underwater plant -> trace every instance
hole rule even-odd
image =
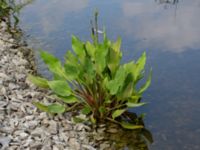
[[[45,51],[40,51],[41,58],[48,67],[53,76],[53,80],[48,80],[45,78],[37,76],[29,75],[28,79],[37,86],[50,89],[54,94],[58,101],[49,105],[45,105],[40,102],[34,102],[34,105],[43,111],[53,114],[60,114],[69,111],[77,112],[77,116],[74,117],[74,120],[79,121],[90,122],[98,124],[108,121],[118,124],[127,129],[139,129],[145,127],[138,120],[137,116],[131,117],[128,111],[131,108],[139,107],[145,105],[145,102],[141,102],[142,94],[149,86],[151,82],[152,70],[149,74],[145,84],[138,88],[138,82],[143,79],[145,73],[146,53],[144,52],[139,59],[125,64],[121,64],[122,53],[120,48],[121,44],[121,38],[119,38],[114,42],[107,38],[106,32],[104,32],[102,42],[99,42],[98,35],[97,18],[98,14],[96,12],[95,17],[95,25],[92,29],[92,35],[93,43],[88,41],[84,42],[74,35],[72,37],[72,47],[73,51],[67,51],[64,63],[62,62],[51,54]],[[78,117],[79,114],[84,114],[85,118]]]

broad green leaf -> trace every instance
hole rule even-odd
[[[113,48],[115,52],[120,52],[121,44],[121,38],[119,36],[116,42],[112,44],[112,48]]]
[[[95,57],[95,64],[97,73],[101,74],[104,70],[106,66],[106,58],[108,51],[108,47],[104,47],[103,45],[99,45],[96,50]]]
[[[53,113],[60,114],[65,112],[65,106],[64,106],[60,104],[55,103],[47,106],[48,110],[48,112],[52,113],[55,114]]]
[[[48,105],[45,105],[39,102],[34,102],[33,104],[39,109],[42,111],[44,111],[48,113],[53,113],[51,114],[57,113],[58,114],[66,112],[65,111],[65,107],[61,105],[56,103]]]
[[[27,79],[37,86],[41,87],[42,88],[49,88],[48,82],[49,81],[44,78],[39,77],[35,76],[29,74]]]
[[[62,96],[57,96],[57,98],[58,98],[62,101],[68,104],[71,104],[79,101],[77,98],[71,95],[69,96],[64,97]]]
[[[126,122],[122,122],[120,123],[122,127],[126,129],[130,129],[134,130],[137,129],[141,129],[145,127],[141,125],[134,125]]]
[[[64,66],[65,70],[65,74],[66,74],[68,80],[74,80],[78,77],[79,73],[80,72],[76,66],[69,64],[65,64]]]
[[[123,65],[124,69],[128,72],[126,73],[132,73],[133,77],[135,77],[136,65],[134,62],[135,61],[132,61]]]
[[[48,84],[50,88],[51,88],[53,92],[61,96],[65,97],[66,96],[70,96],[71,92],[71,91],[70,87],[66,81],[58,80],[54,80],[56,81],[49,81]]]
[[[45,112],[49,112],[48,109],[49,108],[45,105],[39,102],[33,102],[34,105],[40,110]]]
[[[78,58],[69,50],[68,50],[65,56],[65,60],[67,64],[76,65],[74,66],[78,67]]]
[[[111,95],[115,95],[118,91],[121,86],[122,88],[126,75],[126,73],[123,67],[120,67],[116,73],[114,80],[109,81],[107,85],[108,90],[109,90]]]
[[[112,114],[112,118],[114,119],[122,115],[126,110],[127,109],[117,109],[119,110],[115,110]]]
[[[134,95],[130,97],[129,102],[132,103],[138,103],[140,98],[141,98],[141,95]]]
[[[83,106],[85,107],[81,110],[82,114],[88,115],[91,111],[91,108],[88,106]]]
[[[86,43],[86,49],[89,56],[91,57],[92,61],[96,60],[95,59],[95,53],[96,49],[95,46],[88,41]]]
[[[110,48],[108,52],[107,64],[109,69],[110,69],[112,76],[115,74],[120,64],[121,57],[121,53],[120,52],[116,52],[114,49]]]
[[[82,123],[86,121],[88,120],[86,119],[84,119],[80,117],[72,117],[74,123]]]
[[[127,100],[125,99],[131,97],[134,89],[133,88],[134,81],[132,80],[134,80],[132,75],[133,74],[129,73],[126,78],[123,84],[123,88],[121,88],[121,89],[118,95],[119,95],[120,99],[125,100]]]
[[[139,89],[138,93],[141,94],[150,86],[151,82],[152,75],[152,71],[151,69],[147,80],[145,84]]]
[[[145,105],[147,103],[135,103],[127,102],[126,104],[127,106],[132,108],[135,107],[139,107]]]
[[[84,44],[81,40],[80,42],[80,39],[73,35],[72,38],[72,48],[78,57],[80,61],[80,62],[84,62],[85,54]]]
[[[58,60],[60,59],[58,59],[51,54],[45,51],[41,51],[40,56],[41,54],[41,57],[45,63],[48,67],[51,72],[53,72],[54,75],[55,73],[57,77],[60,76],[62,78],[66,78],[66,75],[64,74],[64,70],[60,61]]]
[[[80,77],[84,77],[83,80],[83,81],[87,83],[92,84],[93,78],[94,80],[95,72],[93,64],[89,58],[87,58],[89,57],[85,58],[85,61],[83,67],[83,71],[84,72],[80,73]]]
[[[134,77],[136,81],[144,69],[146,62],[146,53],[144,52],[140,58],[138,60],[136,64],[136,67],[133,73],[134,73]]]
[[[112,76],[114,75],[120,64],[120,62],[122,54],[120,51],[121,43],[121,38],[118,38],[116,42],[114,44],[113,42],[110,48],[109,47],[108,58],[107,57],[108,61],[107,64],[109,69],[110,69]]]

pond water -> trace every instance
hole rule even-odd
[[[36,0],[24,9],[20,15],[20,25],[28,38],[29,45],[32,45],[36,52],[38,48],[44,49],[56,55],[57,57],[62,58],[66,51],[71,48],[71,35],[74,34],[78,36],[83,40],[90,40],[90,24],[95,8],[99,10],[99,24],[100,28],[106,27],[108,37],[114,40],[120,35],[122,37],[123,61],[125,62],[139,57],[143,51],[147,52],[148,60],[147,58],[148,66],[153,67],[153,77],[151,86],[146,92],[142,100],[150,103],[137,111],[146,113],[145,123],[148,130],[150,130],[154,138],[154,143],[148,147],[153,150],[200,150],[200,19],[198,19],[200,12],[200,0],[103,0],[99,1],[91,0],[47,0]],[[45,75],[43,64],[38,59],[39,69]]]

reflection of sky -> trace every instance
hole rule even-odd
[[[126,31],[129,36],[133,36],[139,39],[144,39],[143,44],[144,48],[151,48],[162,49],[171,51],[176,52],[181,52],[188,49],[193,49],[200,48],[200,19],[198,19],[198,15],[200,15],[200,0],[180,1],[177,6],[171,7],[168,9],[163,10],[163,7],[160,5],[156,5],[153,1],[149,2],[143,1],[137,1],[125,0],[122,5],[123,12],[124,16],[120,20],[120,26]]]
[[[38,19],[36,20],[40,22],[34,22],[37,24],[40,24],[41,28],[42,28],[43,34],[46,34],[53,31],[58,30],[62,27],[63,23],[63,20],[65,20],[66,14],[70,13],[74,13],[79,12],[83,10],[87,7],[89,0],[82,0],[77,3],[76,0],[49,0],[47,3],[46,0],[42,0],[40,1],[36,1],[34,7],[28,9],[28,11],[34,13],[34,18],[36,18]]]

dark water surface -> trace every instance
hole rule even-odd
[[[181,0],[172,2],[172,0],[98,0],[36,0],[32,4],[26,7],[21,14],[21,27],[29,37],[29,44],[32,44],[35,49],[40,48],[47,50],[54,54],[58,57],[62,58],[66,51],[71,48],[71,35],[74,34],[78,36],[83,40],[90,39],[90,23],[95,7],[99,10],[100,15],[99,19],[101,29],[105,25],[109,37],[114,40],[119,34],[122,38],[122,48],[124,53],[123,60],[125,62],[137,58],[145,49],[148,57],[148,65],[153,67],[153,77],[151,86],[144,96],[143,100],[150,103],[138,111],[147,113],[145,121],[146,126],[152,133],[154,138],[154,142],[149,148],[153,150],[200,150],[200,18],[200,0]],[[40,70],[44,69],[39,60]]]

